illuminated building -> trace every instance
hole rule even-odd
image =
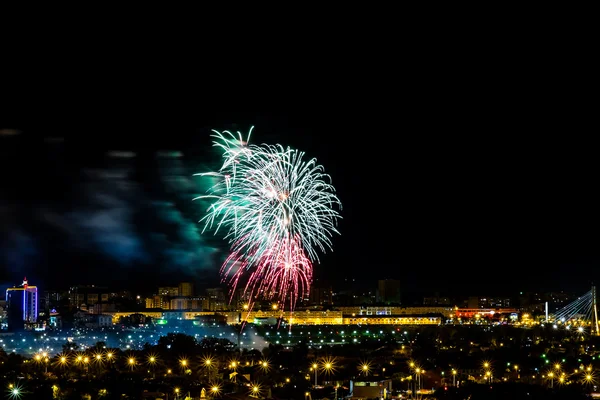
[[[266,310],[264,311],[257,311],[245,312],[241,314],[241,320],[253,323],[256,320],[260,321],[270,319],[277,319],[281,317],[285,320],[295,325],[339,325],[343,323],[343,316],[341,311],[295,311],[291,313],[287,312],[282,314],[282,312],[278,310]]]
[[[168,309],[173,310],[203,310],[203,304],[205,299],[201,297],[177,297],[171,299]]]
[[[179,296],[179,288],[177,287],[159,287],[158,290],[158,295],[161,296],[172,297]]]
[[[113,322],[112,319],[112,315],[106,314],[95,314],[82,311],[79,311],[74,314],[74,322],[77,327],[83,327],[91,329],[95,329],[99,328],[112,326]]]
[[[335,309],[342,311],[344,315],[355,316],[398,316],[419,315],[423,316],[430,315],[441,315],[447,318],[454,314],[454,309],[450,307],[436,306],[410,307],[390,306],[340,306]]]
[[[384,398],[388,398],[388,393],[391,393],[392,389],[392,381],[388,379],[389,380],[385,380],[359,381],[350,380],[350,392],[352,395],[352,399]]]
[[[252,311],[248,313],[242,313],[241,320],[253,323],[257,321],[263,321],[281,318],[285,321],[295,325],[350,325],[354,324],[369,325],[438,325],[442,323],[442,316],[409,314],[401,315],[358,315],[346,314],[342,311],[294,311],[293,313],[267,310],[265,311]]]
[[[227,296],[223,288],[218,287],[216,288],[210,288],[206,289],[207,304],[206,310],[215,311],[223,311],[229,309],[228,304]]]
[[[182,282],[179,284],[178,291],[178,296],[180,296],[189,297],[194,295],[194,290],[193,283],[189,282]]]
[[[147,309],[162,308],[161,296],[153,296],[153,297],[145,299],[145,308]]]
[[[519,310],[515,309],[503,308],[488,309],[476,308],[456,308],[455,313],[456,318],[463,318],[484,317],[491,318],[495,316],[515,314],[519,314]]]
[[[343,325],[350,325],[358,324],[363,325],[440,325],[442,321],[441,317],[437,316],[359,316],[345,316],[343,318]]]
[[[108,312],[113,316],[113,323],[117,323],[121,318],[130,316],[134,314],[141,314],[159,321],[182,320],[194,320],[211,316],[220,316],[228,324],[238,324],[245,321],[249,323],[260,324],[273,324],[280,319],[287,323],[295,325],[438,325],[445,322],[445,315],[440,312],[435,313],[432,311],[439,311],[441,307],[411,307],[407,308],[395,307],[389,307],[383,312],[370,312],[363,309],[364,313],[360,313],[360,307],[347,307],[357,312],[353,314],[341,310],[325,311],[305,310],[307,311],[296,310],[292,312],[271,309],[267,310],[239,311],[205,311],[177,310],[161,311],[157,310]],[[393,313],[388,309],[396,309],[407,312],[399,313]]]
[[[36,286],[30,286],[26,277],[20,287],[7,288],[6,293],[7,315],[8,329],[12,331],[21,330],[36,323],[38,315],[38,292]]]

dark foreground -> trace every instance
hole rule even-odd
[[[582,387],[578,385],[572,385],[556,388],[548,388],[537,385],[533,385],[514,383],[505,383],[490,385],[470,384],[458,389],[450,388],[437,390],[435,396],[435,400],[539,400],[587,400],[592,398],[590,394],[592,387]]]

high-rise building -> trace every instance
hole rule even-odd
[[[186,297],[195,295],[194,294],[193,285],[193,283],[189,282],[180,282],[179,285],[178,292],[178,296],[182,296]]]
[[[229,305],[225,290],[221,287],[215,288],[206,288],[206,297],[208,300],[208,309],[211,311],[216,311],[227,310]]]
[[[386,279],[378,281],[377,301],[382,302],[386,304],[401,304],[401,298],[400,281],[392,279]]]
[[[24,278],[22,285],[18,287],[14,287],[6,289],[6,295],[7,315],[8,329],[12,331],[22,330],[26,327],[36,323],[38,315],[38,292],[36,286],[30,286],[28,283],[27,278]]]
[[[333,302],[332,297],[333,291],[331,287],[323,286],[313,286],[310,291],[309,298],[309,304],[315,306],[327,306],[327,305],[331,306]]]

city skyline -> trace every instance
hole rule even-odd
[[[499,137],[500,129],[480,139],[476,146],[465,137],[435,137],[435,141],[420,133],[395,134],[390,118],[378,120],[374,114],[360,115],[350,122],[333,113],[304,116],[288,114],[207,113],[194,120],[139,124],[133,121],[111,127],[95,126],[82,120],[60,126],[50,125],[15,124],[16,135],[5,129],[0,144],[4,177],[0,207],[3,223],[1,241],[0,282],[16,282],[25,275],[51,286],[66,280],[71,284],[115,282],[142,287],[175,273],[198,282],[218,282],[218,266],[226,253],[223,244],[201,231],[198,221],[204,211],[191,200],[200,188],[191,175],[209,170],[214,162],[209,129],[238,129],[244,133],[254,124],[253,142],[272,142],[297,147],[318,160],[331,176],[343,205],[339,236],[334,237],[334,253],[327,252],[315,266],[315,277],[326,280],[399,278],[406,290],[429,292],[472,292],[476,285],[482,292],[586,289],[594,280],[597,260],[595,226],[599,218],[594,206],[597,196],[593,188],[594,163],[588,148],[574,138],[558,143],[540,139]],[[470,138],[476,133],[475,127],[469,127]],[[67,276],[56,278],[59,270]],[[567,270],[571,279],[562,279]]]

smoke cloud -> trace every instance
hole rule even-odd
[[[37,284],[51,285],[116,283],[133,277],[133,273],[143,273],[145,279],[166,285],[186,279],[218,282],[219,248],[207,241],[198,225],[201,211],[192,200],[200,189],[193,178],[198,160],[187,160],[183,152],[162,150],[144,158],[132,151],[114,151],[106,152],[101,161],[92,166],[83,165],[74,170],[67,162],[56,163],[51,169],[39,171],[36,178],[45,184],[34,199],[19,190],[19,181],[16,177],[6,192],[0,192],[0,281],[13,281],[18,284],[25,274]],[[46,151],[52,156],[62,156],[62,144],[53,143]],[[12,160],[4,158],[0,167],[6,167]]]

